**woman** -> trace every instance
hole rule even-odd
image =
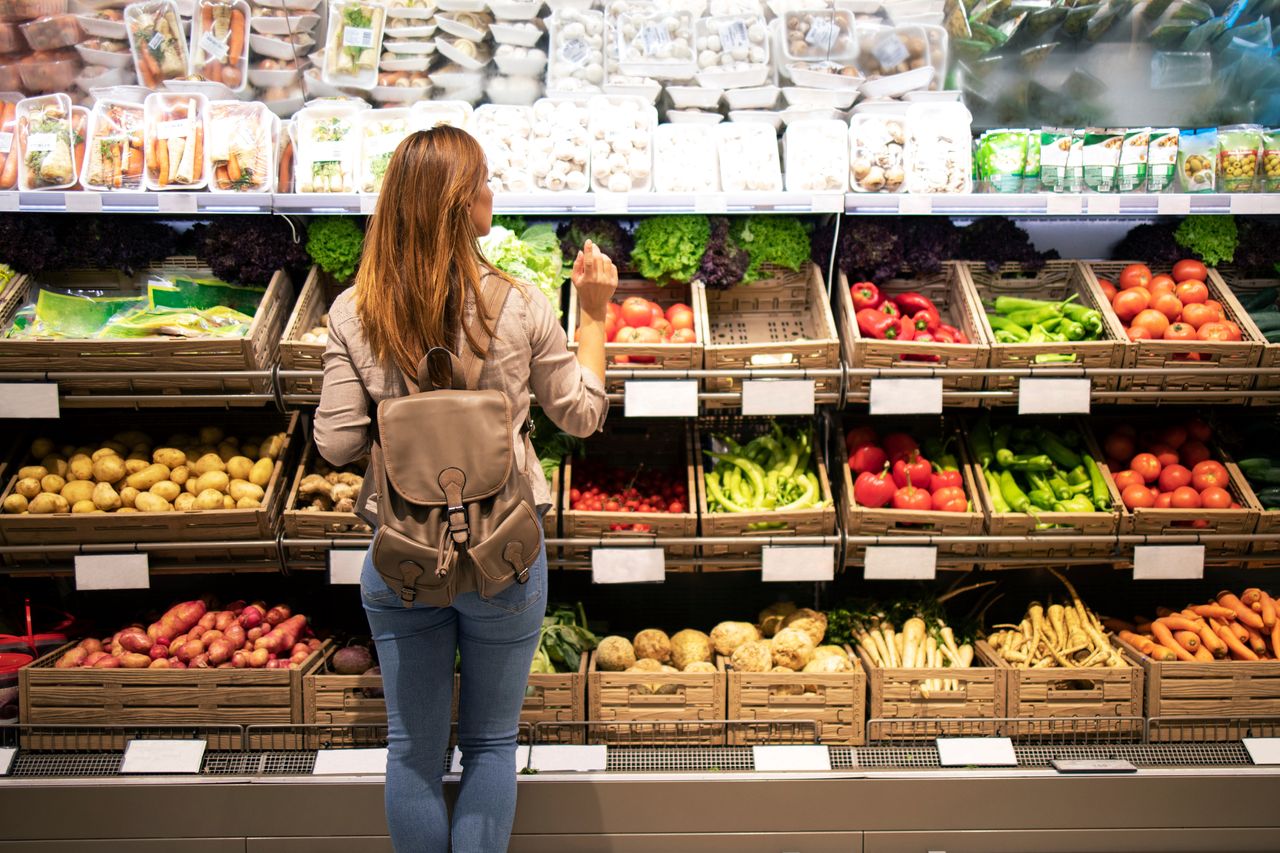
[[[378,652],[389,716],[389,755],[386,782],[386,807],[391,839],[399,853],[469,853],[493,853],[507,848],[516,803],[515,751],[519,714],[546,604],[546,556],[544,547],[525,584],[514,584],[486,601],[473,591],[458,593],[451,607],[404,606],[366,557],[360,584],[363,602]],[[335,466],[356,462],[370,450],[370,415],[379,401],[409,393],[402,374],[413,376],[424,353],[440,345],[461,353],[486,279],[501,275],[482,257],[476,240],[491,230],[492,200],[485,157],[478,143],[462,130],[441,127],[412,134],[399,145],[388,166],[375,215],[371,218],[355,286],[341,294],[331,307],[322,396],[313,427],[319,452]],[[516,281],[498,316],[477,318],[494,335],[478,387],[505,391],[511,402],[514,425],[528,420],[531,387],[544,411],[566,432],[585,437],[601,429],[608,409],[603,383],[606,309],[618,281],[614,264],[589,242],[575,259],[572,277],[581,308],[578,357],[573,359],[551,303],[536,287]],[[440,782],[449,738],[455,652],[462,659],[458,741],[462,754],[462,777],[451,825]],[[552,498],[526,432],[516,436],[516,463],[530,483],[541,514]],[[360,494],[356,511],[376,525],[377,495]]]

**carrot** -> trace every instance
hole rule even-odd
[[[1277,623],[1276,604],[1272,596],[1264,591],[1261,594],[1261,610],[1260,614],[1263,621],[1264,627],[1268,632],[1274,629]]]
[[[1249,648],[1245,646],[1233,632],[1224,627],[1217,630],[1219,636],[1227,646],[1233,658],[1239,660],[1258,660],[1258,656]]]
[[[1163,606],[1159,606],[1156,608],[1157,616],[1158,618],[1162,618],[1173,614],[1175,612],[1168,608]]]
[[[122,185],[123,158],[124,153],[128,151],[128,146],[120,143],[114,143],[111,148],[112,168],[112,186],[119,189]]]
[[[1219,593],[1217,597],[1218,603],[1235,611],[1237,620],[1247,626],[1260,630],[1264,627],[1261,616],[1246,605],[1235,595],[1229,591],[1225,590]]]
[[[1201,642],[1201,646],[1217,657],[1225,657],[1228,653],[1228,649],[1218,636],[1213,629],[1206,625],[1199,629],[1198,634]]]
[[[211,31],[213,26],[213,20],[212,16],[213,10],[212,5],[208,3],[201,3],[201,15],[202,33],[206,33]]]
[[[194,131],[194,157],[193,180],[198,182],[203,175],[204,162],[203,157],[203,127],[201,123],[197,122]]]
[[[1185,649],[1190,652],[1195,653],[1201,646],[1197,632],[1186,630],[1178,630],[1173,635],[1175,640]]]
[[[1258,655],[1263,655],[1266,653],[1267,645],[1262,633],[1252,628],[1248,628],[1248,638],[1247,642],[1250,648]]]
[[[278,192],[286,193],[292,191],[292,167],[293,147],[291,143],[286,143],[281,153],[278,178]]]
[[[1198,622],[1186,619],[1185,617],[1178,615],[1169,615],[1156,620],[1164,624],[1172,630],[1177,631],[1185,631],[1194,632],[1198,630],[1199,626]]]
[[[1216,604],[1194,605],[1190,609],[1197,614],[1206,618],[1213,617],[1226,620],[1232,620],[1236,618],[1236,613],[1233,609]]]
[[[1248,588],[1241,594],[1240,598],[1241,602],[1257,612],[1258,608],[1256,605],[1261,601],[1262,591],[1258,588]]]
[[[138,69],[144,78],[144,85],[150,88],[156,88],[160,81],[161,70],[157,61],[152,55],[148,46],[143,45],[139,51],[139,56],[142,58]]]
[[[1117,636],[1122,640],[1131,645],[1144,654],[1150,654],[1150,649],[1155,646],[1149,638],[1139,635],[1129,630],[1122,629],[1117,632]]]
[[[1271,634],[1272,654],[1278,659],[1280,659],[1280,622],[1277,622],[1276,626],[1272,629]]]
[[[243,12],[238,8],[232,11],[231,22],[231,29],[228,44],[228,59],[227,64],[234,66],[238,65],[243,51],[245,38],[245,20]]]
[[[159,140],[156,145],[158,178],[157,181],[158,186],[163,187],[168,185],[170,178],[170,170],[168,145],[166,140]]]
[[[17,175],[17,168],[20,152],[20,147],[16,138],[11,141],[10,150],[0,172],[0,188],[9,189],[16,185]],[[3,102],[3,115],[0,115],[0,131],[8,125],[12,124],[15,114],[15,105],[10,102]]]
[[[233,184],[239,182],[242,176],[242,172],[234,151],[229,156],[226,165],[228,180]]]
[[[1158,621],[1151,624],[1153,635],[1159,644],[1173,651],[1179,660],[1188,661],[1193,661],[1195,657],[1176,640],[1167,626]]]
[[[226,189],[230,187],[230,181],[228,177],[226,164],[220,164],[215,167],[214,178],[217,186],[221,189]]]
[[[1216,660],[1213,654],[1212,654],[1202,646],[1195,651],[1194,656],[1198,662],[1206,662],[1211,663]]]

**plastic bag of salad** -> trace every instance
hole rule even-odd
[[[1124,130],[1090,128],[1084,131],[1081,154],[1084,186],[1089,191],[1099,193],[1110,193],[1115,191],[1121,150],[1124,140]]]
[[[975,151],[975,162],[980,178],[992,192],[1019,192],[1022,188],[1025,167],[1029,132],[1025,130],[1009,129],[984,131],[978,142]]]
[[[1177,171],[1180,140],[1180,131],[1176,128],[1159,128],[1150,130],[1147,155],[1147,191],[1153,193],[1161,192],[1173,184]]]
[[[1071,192],[1068,177],[1068,165],[1072,144],[1073,130],[1068,128],[1043,128],[1039,134],[1040,146],[1040,187],[1042,191],[1057,192]]]

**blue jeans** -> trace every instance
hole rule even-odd
[[[520,711],[546,605],[547,566],[545,545],[525,584],[514,584],[487,601],[474,592],[459,594],[451,607],[404,606],[366,557],[361,578],[362,600],[378,652],[388,711],[389,749],[385,796],[390,837],[397,853],[494,853],[507,850],[516,806],[515,755]],[[462,754],[461,784],[450,824],[441,782],[450,732],[455,650],[462,657],[458,744]]]

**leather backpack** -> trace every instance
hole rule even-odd
[[[422,358],[415,377],[405,376],[410,392],[407,396],[383,400],[377,407],[371,469],[379,494],[378,527],[373,544],[373,565],[407,608],[416,602],[438,607],[450,606],[458,592],[474,589],[487,599],[516,583],[528,582],[529,570],[540,554],[542,530],[530,486],[516,466],[511,404],[503,391],[476,389],[491,339],[477,318],[470,328],[481,355],[464,344],[461,359],[444,348],[434,348]],[[487,276],[482,298],[486,314],[495,325],[512,285],[501,276]],[[435,377],[448,376],[447,384],[432,382],[433,364]]]

